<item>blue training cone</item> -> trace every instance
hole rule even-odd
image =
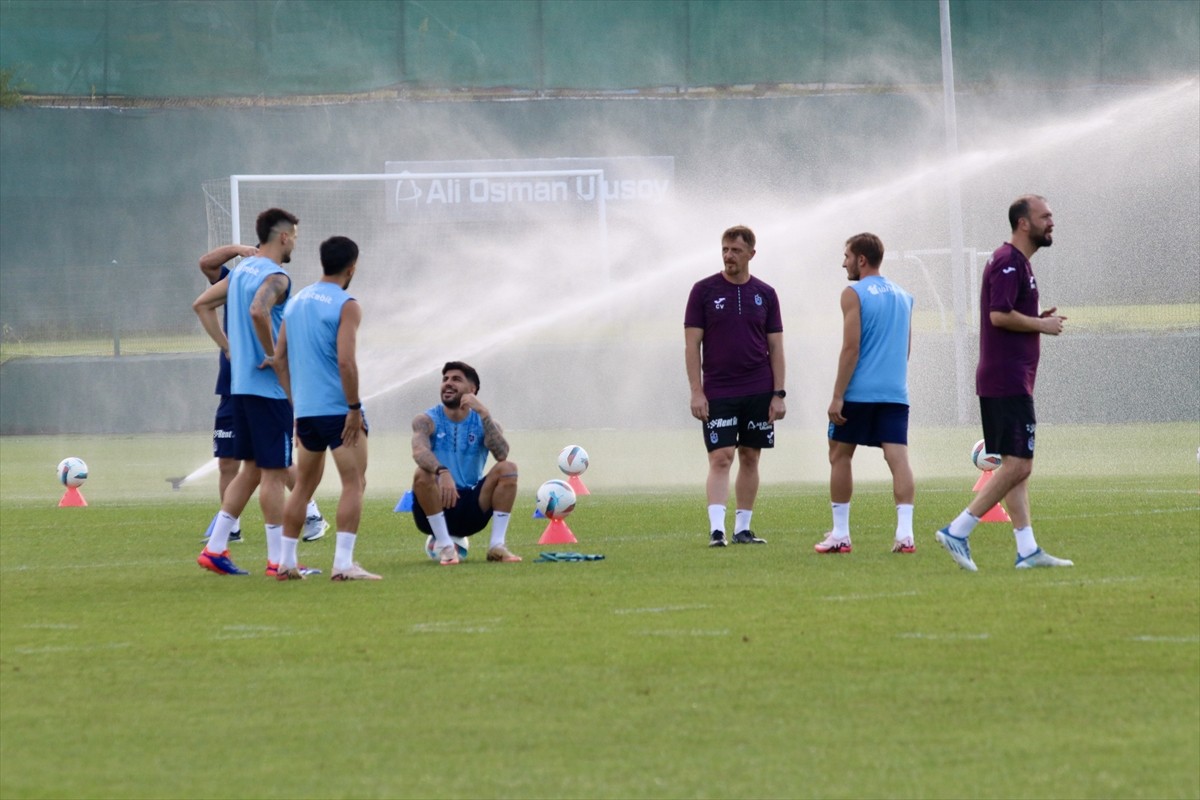
[[[413,491],[409,490],[401,497],[394,509],[394,513],[404,512],[411,513],[413,509],[414,501]]]

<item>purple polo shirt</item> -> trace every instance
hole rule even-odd
[[[990,322],[990,311],[1008,312],[1013,310],[1031,317],[1040,317],[1038,288],[1029,260],[1010,243],[1005,243],[993,253],[983,272],[980,305],[980,353],[976,376],[977,394],[982,397],[1032,396],[1040,354],[1040,334],[1036,332],[1015,332],[997,327]]]
[[[767,334],[783,332],[781,313],[775,289],[752,275],[746,284],[735,284],[727,280],[721,272],[695,283],[689,296],[685,313],[684,326],[702,329],[701,359],[704,392],[708,399],[746,396],[773,391],[774,386],[767,342]]]

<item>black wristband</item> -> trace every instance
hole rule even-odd
[[[351,411],[361,410],[362,406],[361,402],[358,403],[350,404],[349,403],[348,408]]]
[[[434,470],[435,477],[439,476],[443,472],[449,472],[448,468],[444,466],[439,466]]]

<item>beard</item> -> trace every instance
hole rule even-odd
[[[1052,246],[1052,234],[1047,232],[1043,232],[1035,236],[1031,236],[1030,239],[1033,244],[1040,249]]]
[[[451,409],[458,409],[461,405],[461,396],[456,395],[448,399],[443,399],[444,406]]]

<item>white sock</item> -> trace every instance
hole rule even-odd
[[[748,509],[736,509],[735,514],[735,533],[737,533],[749,530],[753,511]]]
[[[230,533],[240,532],[240,516],[234,520],[233,527]]]
[[[968,537],[980,520],[965,509],[948,527],[950,535],[960,538],[964,538]]]
[[[511,516],[511,512],[493,512],[489,548],[500,547],[505,545],[507,527]]]
[[[1027,557],[1036,551],[1038,548],[1031,525],[1021,528],[1014,528],[1014,534],[1018,551],[1018,555],[1023,558]]]
[[[453,545],[449,532],[444,512],[439,512],[436,514],[427,516],[435,541],[435,547],[439,549]]]
[[[850,503],[840,503],[832,502],[831,504],[833,523],[833,528],[832,533],[834,538],[846,540],[850,538],[849,520],[850,512]]]
[[[322,516],[315,500],[310,500],[307,506],[306,517],[309,518]]]
[[[298,539],[294,539],[287,537],[282,537],[280,559],[278,563],[280,570],[286,570],[298,566],[297,555]]]
[[[334,570],[343,570],[350,569],[353,565],[353,553],[356,540],[356,533],[350,532],[338,531],[336,537],[336,542],[333,566]]]
[[[725,531],[725,526],[726,506],[718,504],[713,504],[708,506],[708,513],[710,524],[710,531]]]
[[[228,541],[230,533],[237,520],[223,510],[218,512],[209,541],[206,548],[210,553],[219,555],[228,549]]]
[[[266,524],[265,528],[267,547],[267,558],[269,563],[279,564],[282,554],[283,526]]]
[[[912,525],[914,504],[896,504],[897,518],[897,525],[895,535],[895,540],[909,540],[913,539],[913,527]]]

